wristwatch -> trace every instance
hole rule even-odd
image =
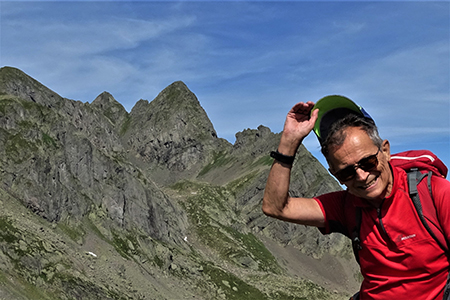
[[[295,159],[295,156],[289,156],[282,154],[277,150],[277,151],[272,151],[270,154],[271,157],[280,162],[287,164],[292,165]]]

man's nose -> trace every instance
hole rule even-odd
[[[361,181],[365,181],[369,175],[369,172],[367,171],[365,171],[359,167],[356,167],[355,169],[356,173],[356,177],[355,175],[356,180]]]

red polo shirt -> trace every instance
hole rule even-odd
[[[340,232],[350,237],[355,225],[355,206],[362,207],[362,221],[360,235],[362,250],[359,251],[361,272],[364,278],[360,293],[361,300],[372,299],[384,300],[388,299],[427,300],[442,299],[444,286],[447,280],[449,268],[449,261],[445,253],[425,229],[419,218],[408,193],[407,178],[406,172],[399,168],[392,167],[394,182],[392,193],[383,203],[379,209],[372,207],[363,199],[351,195],[345,191],[336,192],[315,197],[321,207],[326,221],[326,227],[319,229],[325,234],[333,232]],[[433,195],[437,210],[440,223],[447,240],[450,240],[450,182],[443,178],[432,176]]]

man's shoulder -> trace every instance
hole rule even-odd
[[[353,210],[357,207],[364,207],[368,205],[365,200],[352,194],[346,190],[342,190],[340,191],[336,191],[328,193],[315,197],[319,201],[325,206],[332,208],[337,211],[341,210],[346,211]]]
[[[431,178],[431,186],[433,197],[448,199],[446,202],[450,203],[450,181],[443,177],[435,175],[434,174]]]
[[[323,209],[326,223],[326,229],[320,230],[324,233],[338,232],[350,237],[351,229],[355,227],[356,221],[356,214],[355,199],[360,199],[345,190],[323,194],[315,198],[320,202]]]
[[[335,191],[327,193],[326,193],[313,197],[321,201],[326,200],[345,200],[345,199],[349,193],[345,190],[341,190],[339,191]]]
[[[447,179],[441,176],[436,175],[432,175],[432,184],[435,184],[439,186],[446,187],[450,187],[450,181]]]

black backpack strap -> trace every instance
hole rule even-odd
[[[420,219],[422,223],[426,229],[433,238],[444,251],[447,252],[447,248],[442,244],[431,229],[423,214],[423,210],[417,187],[418,183],[424,178],[428,175],[428,188],[430,193],[431,199],[433,199],[431,189],[431,180],[432,172],[422,174],[421,172],[415,169],[407,173],[409,191],[410,197],[412,201]]]
[[[418,183],[425,177],[428,176],[427,181],[428,190],[432,201],[434,201],[433,196],[431,183],[432,171],[423,174],[417,170],[412,171],[407,173],[408,177],[408,183],[410,196],[417,211],[420,219],[424,226],[432,237],[444,251],[448,253],[447,248],[439,241],[434,233],[429,226],[423,214],[422,206],[417,188]],[[450,272],[448,275],[446,284],[444,289],[444,293],[443,300],[450,300]]]
[[[361,250],[362,249],[360,237],[360,230],[362,219],[362,210],[360,207],[356,207],[355,214],[355,218],[356,222],[355,227],[352,233],[352,246],[355,258],[359,265],[359,250]]]
[[[443,300],[450,300],[450,272],[447,278],[447,281],[446,285],[444,289],[444,293]]]
[[[431,184],[432,174],[433,174],[430,170],[430,172],[428,172],[427,184],[429,192],[429,193],[431,196],[433,200],[432,186]]]

